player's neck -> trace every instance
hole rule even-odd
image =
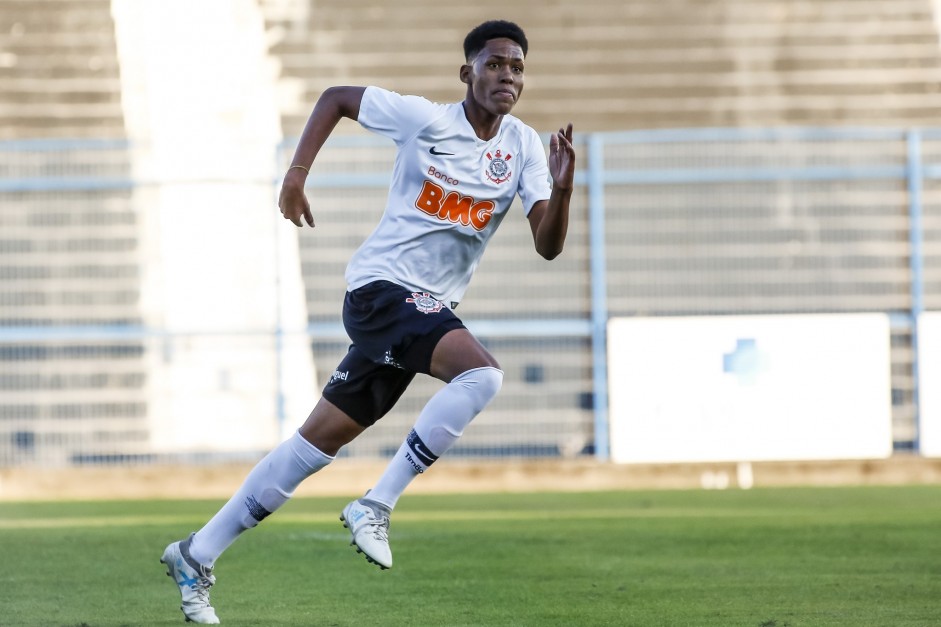
[[[473,103],[466,100],[462,103],[465,116],[471,126],[479,139],[486,141],[491,139],[496,136],[499,131],[504,115],[496,115]]]

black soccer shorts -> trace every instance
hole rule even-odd
[[[353,344],[324,387],[323,396],[364,427],[370,426],[391,410],[417,373],[430,374],[431,356],[439,340],[449,331],[465,327],[459,318],[441,302],[424,292],[414,292],[389,281],[376,281],[347,293],[343,309],[344,326]]]

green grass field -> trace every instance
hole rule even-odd
[[[531,626],[660,625],[780,627],[861,626],[925,626],[941,624],[941,486],[902,487],[761,489],[746,491],[650,491],[572,494],[405,496],[398,505],[390,531],[396,567],[383,573],[354,552],[336,515],[348,499],[296,499],[237,542],[217,564],[213,601],[224,625]],[[0,503],[0,625],[182,625],[177,593],[158,561],[165,544],[190,532],[214,512],[221,502],[138,501],[81,503]]]

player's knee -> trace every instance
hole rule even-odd
[[[482,410],[497,394],[501,389],[504,375],[503,371],[489,366],[469,370],[454,378],[451,383],[459,384],[469,392],[472,399],[472,405],[476,413]]]
[[[499,392],[502,387],[504,374],[502,370],[494,367],[486,367],[481,369],[482,390],[487,397],[489,403]]]

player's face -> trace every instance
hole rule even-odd
[[[515,42],[506,38],[490,39],[477,56],[461,68],[461,78],[469,87],[469,94],[480,107],[494,115],[504,115],[510,112],[522,93],[524,76],[524,62],[522,48]]]

